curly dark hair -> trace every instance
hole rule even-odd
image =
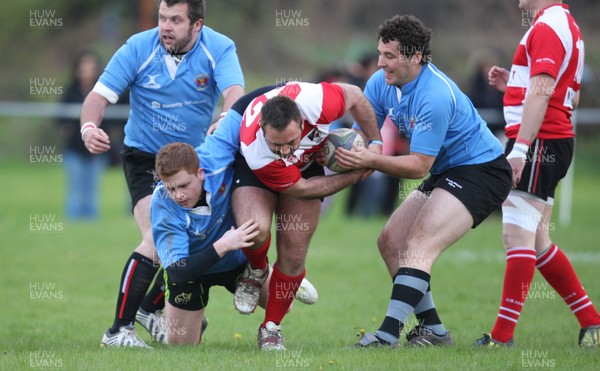
[[[410,59],[416,52],[421,52],[422,55],[420,63],[422,65],[426,64],[431,58],[430,40],[433,32],[423,24],[423,22],[413,15],[397,15],[384,21],[382,25],[377,30],[378,39],[385,43],[392,41],[398,41],[400,45],[400,53]]]

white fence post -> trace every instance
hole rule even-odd
[[[559,210],[558,222],[562,225],[570,225],[572,216],[573,185],[574,183],[575,153],[574,152],[572,161],[565,177],[561,182]],[[576,133],[577,113],[576,110],[572,112],[571,120],[574,133]]]

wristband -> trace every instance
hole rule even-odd
[[[224,118],[226,116],[227,112],[228,111],[223,111],[225,112],[221,112],[219,119],[220,120]]]
[[[372,144],[377,144],[383,146],[383,142],[380,140],[371,140],[368,142],[368,146],[370,146]]]
[[[88,130],[95,129],[97,128],[96,124],[92,122],[87,122],[83,124],[80,130],[82,140],[84,140],[85,134]]]
[[[523,143],[515,143],[511,151],[507,157],[507,159],[517,158],[521,158],[526,159],[528,150],[529,150],[529,146]]]
[[[521,143],[527,145],[529,147],[530,147],[532,143],[528,140],[523,138],[516,138],[515,142],[517,143]]]

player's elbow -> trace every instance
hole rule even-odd
[[[92,104],[107,107],[110,103],[110,102],[106,97],[99,93],[95,91],[92,91],[86,96],[85,101],[86,101]]]
[[[410,178],[415,179],[422,179],[428,175],[435,161],[436,157],[434,156],[430,156],[418,153],[411,153],[412,164],[410,174]]]
[[[103,113],[110,104],[110,102],[107,98],[100,94],[92,90],[86,97],[82,105],[82,113],[88,111],[97,112],[99,111]]]
[[[425,177],[429,174],[430,168],[429,166],[420,166],[415,170],[414,179],[421,179]]]
[[[231,104],[231,105],[237,101],[241,96],[243,96],[245,91],[243,86],[239,85],[232,85],[224,90],[222,94],[224,99],[230,100]]]
[[[302,187],[294,187],[290,188],[285,191],[281,192],[282,193],[287,196],[299,199],[305,200],[310,198],[307,193],[307,190]]]

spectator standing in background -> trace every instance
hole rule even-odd
[[[66,174],[66,215],[69,220],[92,220],[98,217],[99,191],[101,176],[109,161],[109,155],[106,153],[96,156],[88,152],[81,138],[79,118],[64,118],[59,121],[59,132],[65,144],[64,153],[64,162]],[[61,103],[82,103],[87,95],[93,88],[101,73],[101,63],[98,55],[90,51],[84,51],[75,60],[72,71],[72,80],[65,93]]]
[[[488,108],[502,110],[503,106],[503,93],[491,86],[488,81],[488,73],[491,67],[498,63],[495,57],[485,56],[479,59],[472,77],[470,88],[469,96],[475,108]]]

